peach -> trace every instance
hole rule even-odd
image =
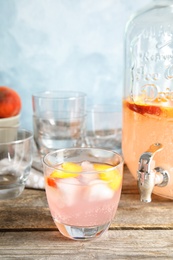
[[[22,105],[20,96],[19,96],[17,92],[10,88],[5,86],[0,86],[0,118],[6,118],[15,116],[19,114],[21,110]]]

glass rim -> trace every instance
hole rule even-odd
[[[6,126],[8,127],[3,126],[5,127],[0,127],[0,131],[1,129],[3,130],[7,129],[11,130],[9,129],[13,130],[11,129],[17,130],[17,134],[22,133],[28,134],[26,135],[28,136],[23,136],[25,137],[19,139],[6,142],[0,142],[0,146],[3,145],[14,144],[21,143],[33,138],[33,133],[30,131],[22,128],[22,129],[17,128],[19,127],[12,127],[8,126],[10,127]]]
[[[87,94],[83,92],[79,91],[75,91],[61,90],[47,90],[43,91],[39,91],[32,94],[33,99],[34,98],[41,99],[50,99],[55,100],[53,99],[66,100],[79,98],[83,98],[87,96]]]
[[[71,171],[57,168],[56,166],[53,166],[49,164],[46,162],[46,158],[54,154],[59,153],[60,153],[66,150],[70,151],[75,150],[73,151],[88,150],[93,150],[98,151],[96,150],[102,151],[107,153],[111,153],[117,156],[118,156],[119,160],[118,164],[113,166],[111,164],[109,169],[103,170],[93,170],[87,171],[87,174],[95,174],[97,172],[99,174],[103,172],[109,172],[116,169],[118,167],[124,164],[124,160],[122,154],[121,156],[118,152],[111,150],[107,150],[102,148],[86,147],[77,147],[75,148],[64,148],[53,151],[50,152],[45,155],[42,160],[43,165],[44,165],[50,169],[57,170],[63,172],[67,172],[75,175],[77,173],[79,174],[79,172]],[[86,172],[81,172],[80,174],[86,174]],[[74,161],[70,161],[68,162],[72,162]],[[74,162],[77,163],[79,162]],[[102,164],[101,162],[100,164]]]

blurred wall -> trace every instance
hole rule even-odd
[[[0,0],[0,85],[6,85],[16,90],[22,98],[22,107],[21,126],[32,130],[32,107],[31,96],[33,92],[41,90],[53,89],[62,90],[79,90],[85,92],[88,96],[88,101],[94,103],[114,103],[121,102],[123,91],[123,55],[124,35],[125,25],[131,14],[151,1],[131,0]]]

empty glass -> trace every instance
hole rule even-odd
[[[26,130],[22,129],[20,130],[16,127],[6,128],[8,127],[1,127],[0,130],[0,200],[6,199],[10,199],[20,196],[24,189],[26,181],[30,172],[32,161],[32,151],[33,145],[32,141],[33,139],[32,134]]]
[[[85,137],[85,123],[86,113],[85,109],[86,103],[86,94],[81,92],[69,91],[46,91],[44,92],[40,92],[33,94],[32,98],[33,106],[33,116],[34,138],[40,155],[43,156],[47,153],[54,150],[61,148],[70,147],[82,147]]]
[[[87,145],[91,147],[95,147],[107,149],[114,150],[120,153],[121,151],[121,146],[122,122],[121,105],[118,105],[102,104],[100,105],[95,105],[88,109],[87,112],[87,130],[86,141]]]

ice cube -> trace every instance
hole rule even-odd
[[[57,185],[61,193],[61,197],[63,200],[66,206],[71,206],[76,203],[76,199],[77,201],[80,197],[81,188],[79,180],[78,180],[74,178],[67,178],[58,181],[58,185]]]
[[[97,201],[111,199],[113,197],[114,193],[114,191],[110,188],[107,185],[104,181],[99,180],[94,180],[92,181],[91,181],[89,186],[87,190],[87,200],[92,201]]]
[[[80,178],[79,179],[82,184],[88,184],[93,181],[98,179],[98,174],[97,173],[89,172],[83,172],[80,176]]]
[[[90,171],[94,170],[93,164],[88,161],[83,161],[81,164],[81,166],[84,172],[85,171]]]
[[[92,181],[98,179],[98,175],[95,171],[92,163],[91,163],[87,161],[83,161],[81,164],[83,171],[81,175],[80,176],[80,181],[85,184],[87,184]]]

